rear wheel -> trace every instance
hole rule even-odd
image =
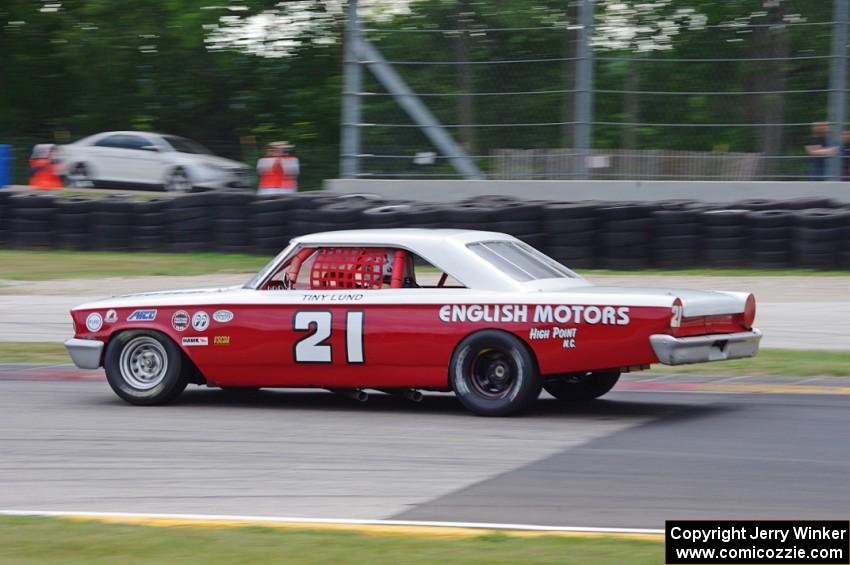
[[[449,374],[451,386],[461,403],[473,413],[483,416],[503,416],[512,414],[528,409],[540,394],[541,382],[532,355],[521,341],[512,335],[498,330],[484,330],[468,336],[457,347],[452,357]]]
[[[83,163],[77,163],[72,166],[66,178],[66,187],[71,188],[91,188],[94,184],[91,179],[87,166]]]
[[[164,335],[151,331],[128,331],[115,336],[108,345],[104,361],[104,366],[108,382],[117,395],[129,403],[140,405],[153,405],[167,403],[177,398],[186,386],[187,382],[182,373],[182,352],[176,344]]]
[[[550,378],[544,382],[543,387],[549,394],[560,400],[571,402],[589,401],[602,396],[611,390],[619,380],[620,371],[608,371],[606,372],[591,372],[573,373]]]

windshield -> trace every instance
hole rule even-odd
[[[559,263],[522,242],[514,241],[473,242],[466,247],[515,280],[523,282],[542,279],[563,278],[579,278],[577,275]]]
[[[259,285],[274,273],[281,262],[289,253],[292,247],[290,244],[285,249],[278,254],[244,285],[243,288],[255,289],[259,287]]]
[[[162,137],[178,152],[193,154],[205,154],[210,155],[213,153],[200,144],[191,140],[176,136],[166,135]]]

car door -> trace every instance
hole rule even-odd
[[[110,182],[114,182],[121,179],[121,160],[123,152],[124,138],[123,134],[112,134],[99,138],[91,145],[85,148],[85,159],[79,159],[86,161],[91,169],[91,173],[97,180]]]
[[[454,337],[439,330],[438,304],[420,304],[423,290],[414,288],[388,288],[387,249],[350,247],[303,249],[261,288],[254,291],[250,304],[241,306],[232,329],[241,335],[239,343],[226,336],[227,351],[217,352],[212,381],[225,386],[271,386],[339,388],[384,388],[443,387]]]
[[[119,169],[118,176],[119,180],[130,183],[151,185],[161,183],[162,177],[162,163],[163,159],[159,148],[151,138],[142,135],[132,134],[126,134],[121,137],[119,150],[115,154],[116,163]]]

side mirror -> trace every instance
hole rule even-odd
[[[158,152],[159,150],[160,149],[156,146],[152,145],[146,145],[139,148],[142,150],[154,152]]]

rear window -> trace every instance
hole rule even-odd
[[[524,243],[509,241],[492,241],[490,242],[478,242],[467,245],[469,249],[515,280],[522,282],[541,279],[562,278],[578,278],[575,274],[559,263]]]

